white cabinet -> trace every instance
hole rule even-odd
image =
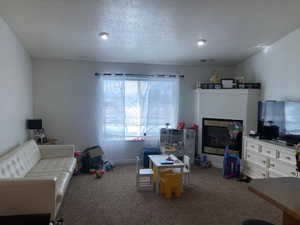
[[[295,156],[296,152],[293,147],[286,146],[280,143],[271,141],[261,140],[254,138],[248,137],[244,137],[244,173],[248,176],[255,179],[259,178],[278,177],[300,177],[300,173],[299,176],[296,169],[296,160]]]

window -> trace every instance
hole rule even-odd
[[[174,126],[177,122],[178,100],[178,78],[136,78],[121,76],[102,76],[101,81],[101,112],[102,116],[101,127],[101,138],[110,139],[131,139],[139,137],[143,137],[146,132],[146,136],[159,136],[160,128],[165,127],[166,122]]]

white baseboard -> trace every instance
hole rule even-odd
[[[208,160],[210,160],[212,164],[213,167],[218,168],[223,168],[223,158],[222,156],[208,155],[207,156]]]
[[[115,165],[127,165],[134,164],[136,163],[136,159],[120,159],[116,160],[108,160],[111,162]]]
[[[223,158],[224,158],[223,156],[207,155],[209,161],[210,160],[211,162],[213,167],[222,169],[223,167]],[[242,172],[244,165],[244,161],[242,158],[240,161],[240,168]]]

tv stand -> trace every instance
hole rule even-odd
[[[244,174],[254,179],[259,178],[282,177],[300,177],[300,173],[297,172],[296,167],[296,151],[294,147],[286,145],[286,142],[277,140],[275,141],[270,140],[266,140],[245,136],[243,145],[244,149],[243,160],[244,158]]]

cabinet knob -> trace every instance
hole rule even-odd
[[[271,167],[275,167],[275,164],[270,164]]]
[[[250,155],[248,153],[247,157],[250,158]]]
[[[286,160],[291,160],[291,157],[288,156],[284,158],[288,159]]]
[[[261,175],[265,177],[267,175],[265,173],[261,173],[263,174]]]
[[[296,176],[296,172],[292,172],[290,173],[294,176]]]
[[[267,151],[268,154],[271,154],[271,151]]]
[[[264,160],[261,162],[264,164],[266,164],[266,161]]]

